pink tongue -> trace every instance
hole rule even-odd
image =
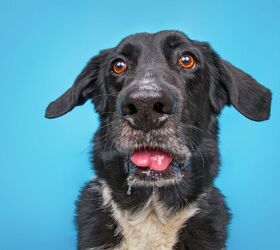
[[[172,157],[168,154],[164,152],[157,150],[141,150],[133,153],[130,159],[136,166],[141,167],[148,167],[153,170],[158,171],[163,171],[167,169],[172,160]]]

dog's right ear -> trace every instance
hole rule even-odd
[[[48,118],[56,118],[61,116],[72,110],[75,106],[83,105],[86,101],[92,97],[94,92],[96,92],[96,87],[97,89],[96,83],[100,66],[104,58],[108,54],[108,50],[100,52],[100,54],[94,57],[88,62],[86,66],[79,75],[78,75],[71,88],[70,88],[62,95],[57,99],[49,104],[46,110],[45,117]]]

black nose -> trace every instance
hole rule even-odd
[[[174,113],[175,109],[175,100],[170,93],[164,91],[160,92],[144,91],[130,91],[123,99],[122,103],[120,108],[122,116],[129,122],[132,127],[142,130],[147,131],[158,128],[168,119],[170,115]]]

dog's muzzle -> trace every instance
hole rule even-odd
[[[139,81],[134,80],[120,95],[117,109],[122,121],[118,138],[122,138],[116,140],[120,150],[128,150],[126,169],[128,173],[128,181],[133,184],[160,186],[170,183],[179,182],[183,176],[183,170],[187,165],[185,160],[189,160],[189,152],[176,132],[177,128],[175,121],[174,116],[178,115],[177,103],[179,100],[178,95],[176,99],[176,92],[169,89],[168,84],[165,84],[159,79],[156,83],[154,79],[146,80]]]

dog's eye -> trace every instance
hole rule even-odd
[[[195,57],[191,54],[190,53],[187,53],[183,54],[183,55],[179,57],[178,64],[181,68],[186,69],[191,69],[195,67],[196,65],[196,61]]]
[[[114,73],[119,75],[124,73],[127,69],[127,66],[125,62],[121,59],[118,59],[114,61],[112,65],[112,69]]]

